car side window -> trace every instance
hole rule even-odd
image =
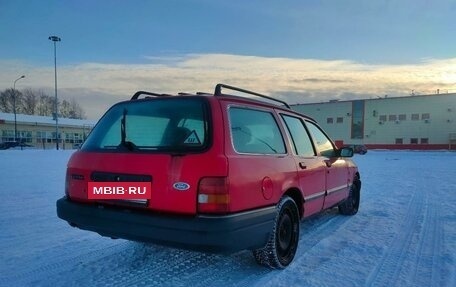
[[[229,112],[232,139],[234,148],[237,152],[242,153],[267,154],[282,154],[286,153],[284,142],[280,131],[273,115],[268,112],[244,108],[230,107]]]
[[[315,152],[311,141],[302,121],[298,118],[285,115],[282,115],[282,117],[285,122],[293,143],[295,152],[297,155],[307,157],[315,156]]]
[[[331,157],[335,156],[335,151],[331,141],[330,140],[321,130],[321,129],[314,124],[306,121],[306,124],[313,139],[317,150],[323,156]]]

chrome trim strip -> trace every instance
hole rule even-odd
[[[349,187],[347,186],[349,185],[343,185],[341,186],[335,187],[327,190],[327,195],[329,195],[329,194],[341,191]]]
[[[324,191],[316,193],[304,198],[304,200],[305,202],[314,200],[326,195],[326,191]]]
[[[320,197],[329,195],[333,193],[342,191],[347,188],[348,188],[348,185],[344,185],[336,187],[329,189],[329,190],[316,193],[313,194],[307,197],[303,197],[305,202],[314,200],[320,198]]]

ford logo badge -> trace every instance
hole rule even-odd
[[[187,183],[183,182],[177,182],[173,184],[173,188],[180,191],[185,191],[189,189],[190,187],[191,186]]]

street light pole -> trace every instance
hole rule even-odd
[[[13,88],[13,101],[14,119],[14,129],[15,127],[14,136],[14,141],[17,142],[17,126],[16,109],[16,90],[15,85],[16,87],[16,82],[20,80],[21,79],[25,78],[25,75],[22,75],[14,81]]]
[[[50,36],[48,39],[54,42],[54,56],[55,76],[55,103],[54,108],[55,112],[56,130],[56,149],[59,150],[59,138],[58,119],[58,109],[57,90],[57,75],[56,56],[56,42],[60,42],[61,40],[62,39],[56,36]]]

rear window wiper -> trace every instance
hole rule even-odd
[[[137,147],[133,142],[129,141],[126,140],[126,120],[127,110],[128,109],[124,108],[123,115],[121,121],[121,142],[119,146],[120,147],[124,147],[131,151],[138,149],[137,148]]]

